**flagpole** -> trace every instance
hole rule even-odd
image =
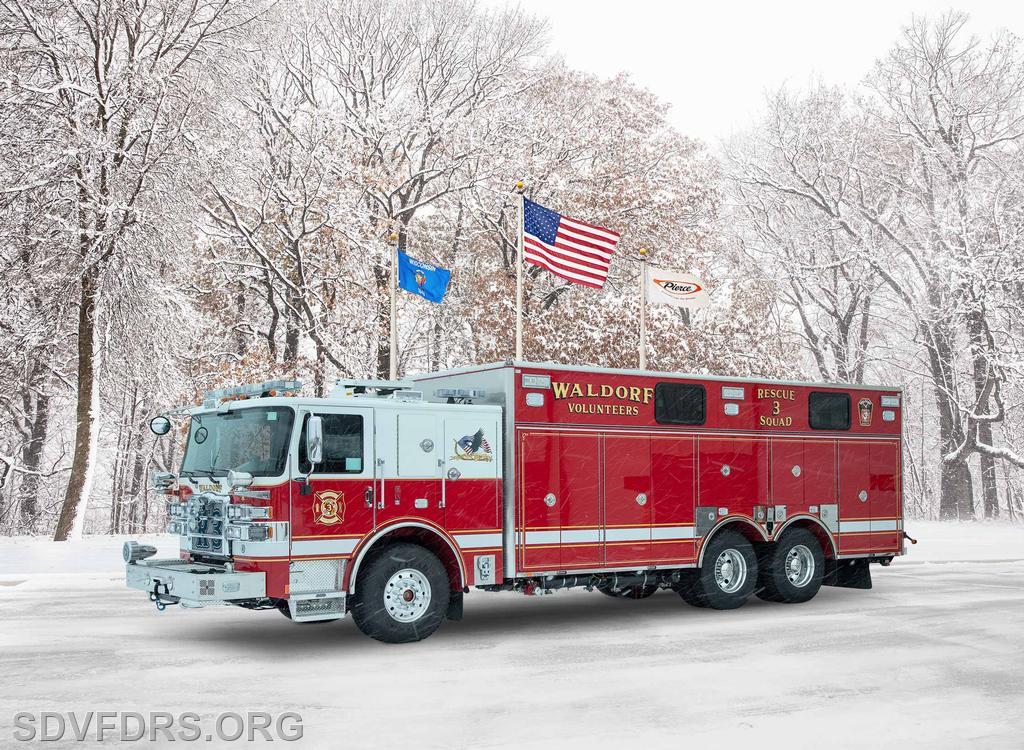
[[[640,292],[640,322],[639,345],[639,369],[645,370],[647,366],[646,349],[647,329],[646,322],[647,292],[647,250],[641,247],[639,251],[641,266],[641,271],[639,276]]]
[[[391,252],[390,299],[390,328],[389,365],[389,380],[397,380],[398,366],[397,306],[398,246],[398,234],[393,232],[390,236]]]
[[[525,206],[524,183],[520,181],[516,183],[515,188],[519,198],[518,227],[516,263],[516,328],[515,361],[521,361],[523,357],[523,297],[524,231],[524,210]]]

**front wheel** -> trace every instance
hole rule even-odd
[[[442,564],[434,554],[419,545],[399,543],[384,548],[370,557],[359,572],[351,613],[358,628],[365,634],[377,640],[390,643],[401,643],[421,640],[432,634],[440,625],[448,605],[450,595],[448,578]]]
[[[761,567],[758,596],[764,600],[789,603],[799,603],[808,601],[816,595],[822,584],[824,572],[824,556],[820,544],[814,534],[804,528],[793,528],[786,531],[777,542],[766,547],[761,556]]]
[[[713,537],[704,552],[703,563],[695,577],[678,589],[681,596],[689,603],[716,609],[733,609],[742,606],[753,593],[757,582],[757,558],[749,541],[736,531],[724,530]]]

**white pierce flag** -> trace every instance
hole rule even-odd
[[[703,283],[693,275],[653,267],[646,269],[647,277],[646,291],[648,301],[657,304],[666,304],[679,307],[694,308],[701,308],[709,304],[709,298]]]

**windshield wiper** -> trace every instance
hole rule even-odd
[[[183,476],[195,477],[197,476],[202,477],[204,476],[212,479],[218,476],[226,476],[227,470],[211,468],[207,469],[200,469],[184,470],[180,472]]]

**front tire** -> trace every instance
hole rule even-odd
[[[814,597],[822,585],[825,563],[821,546],[814,534],[803,528],[793,528],[786,531],[777,542],[766,547],[761,556],[761,569],[757,596],[768,601],[791,603],[803,603]]]
[[[749,541],[736,531],[726,530],[714,536],[704,552],[703,565],[688,586],[679,588],[680,595],[689,603],[721,610],[741,607],[754,592],[757,582],[757,558]]]
[[[351,608],[353,618],[358,628],[365,634],[379,641],[390,643],[402,643],[422,640],[432,634],[441,624],[450,599],[449,582],[443,566],[436,556],[424,548],[414,544],[399,543],[390,545],[371,555],[360,571]]]

